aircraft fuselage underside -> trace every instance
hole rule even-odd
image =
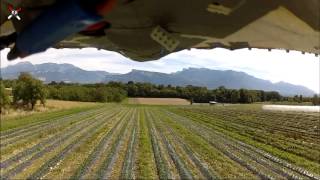
[[[294,50],[316,54],[320,54],[320,1],[315,0],[302,1],[298,0],[202,0],[119,0],[113,10],[103,18],[110,23],[111,27],[102,32],[91,35],[81,34],[75,34],[58,43],[53,47],[60,48],[76,48],[93,47],[118,52],[134,60],[140,61],[155,60],[173,52],[191,48],[210,49],[221,47],[229,49],[252,48],[275,49]],[[2,26],[1,31],[2,35],[12,31],[21,32],[38,16],[55,2],[54,0],[27,0],[21,1],[1,0],[1,22]],[[21,21],[13,20],[13,28],[5,21],[9,13],[3,10],[7,2],[23,8]]]

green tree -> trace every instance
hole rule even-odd
[[[137,93],[138,89],[137,86],[133,83],[135,82],[129,81],[127,85],[127,88],[128,96],[133,97],[137,96]]]
[[[19,105],[22,103],[22,105],[27,107],[31,107],[33,110],[38,100],[40,100],[41,105],[45,105],[46,94],[46,90],[42,82],[41,81],[34,78],[29,74],[27,73],[21,73],[14,87],[13,88],[13,100],[14,104]]]
[[[318,95],[316,94],[315,94],[312,99],[313,106],[314,105],[320,105],[320,99]]]
[[[6,92],[4,84],[3,84],[1,80],[0,85],[0,114],[1,114],[3,109],[7,107],[10,103],[10,99],[8,93]]]
[[[231,103],[238,103],[240,98],[240,94],[238,90],[232,90],[231,93],[231,101],[230,99]]]
[[[303,101],[303,95],[300,95],[299,98],[299,103],[302,103]]]
[[[94,93],[96,97],[95,96],[95,101],[100,102],[107,102],[107,96],[108,98],[107,89],[106,87],[98,87],[95,92],[96,93]]]
[[[297,95],[296,94],[293,98],[294,103],[295,102],[299,102],[299,96]]]
[[[218,102],[226,102],[227,98],[226,96],[227,94],[227,90],[224,86],[220,86],[220,88],[219,86],[217,90],[216,88],[216,93]]]
[[[250,100],[249,99],[248,90],[244,89],[240,89],[239,92],[239,97],[240,95],[239,102],[242,103],[249,103]]]

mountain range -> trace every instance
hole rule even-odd
[[[229,88],[238,89],[243,88],[270,91],[277,91],[283,95],[292,95],[301,94],[305,96],[312,96],[315,92],[303,86],[291,84],[284,82],[273,83],[267,80],[260,79],[243,72],[239,72],[230,70],[225,71],[219,70],[214,70],[202,68],[190,68],[170,74],[155,72],[136,70],[132,70],[131,72],[124,74],[114,74],[103,71],[87,71],[70,64],[61,64],[49,63],[34,65],[28,62],[22,62],[15,65],[9,66],[1,69],[1,77],[4,79],[16,79],[21,72],[29,72],[35,77],[47,83],[52,81],[61,82],[59,81],[78,83],[94,83],[114,81],[126,82],[130,81],[139,82],[149,82],[155,84],[182,86],[190,85],[208,87],[206,88],[213,89],[222,86]]]
[[[28,62],[21,62],[14,65],[5,67],[1,69],[1,77],[4,79],[16,79],[21,72],[28,72],[37,78],[47,83],[54,81],[58,82],[62,81],[66,82],[89,83],[98,83],[104,81],[105,77],[111,73],[103,71],[87,71],[70,64],[64,64],[46,63],[42,64],[34,65]]]

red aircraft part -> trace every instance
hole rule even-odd
[[[8,9],[11,13],[13,11],[17,11],[18,13],[22,11],[22,8],[14,9],[13,5],[9,4],[8,7]]]

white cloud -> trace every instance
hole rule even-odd
[[[9,50],[7,49],[1,51],[1,67],[15,64],[22,61],[28,61],[34,64],[39,64],[48,62],[61,63],[69,63],[87,70],[102,70],[115,73],[126,73],[134,69],[146,70],[169,73],[178,71],[190,67],[205,68],[225,70],[233,70],[242,71],[260,78],[266,79],[274,82],[283,81],[299,85],[303,85],[319,93],[320,59],[311,54],[303,54],[293,51],[287,54],[285,51],[275,50],[269,52],[266,50],[260,50],[254,49],[250,51],[246,49],[241,50],[231,51],[225,49],[203,50],[186,50],[169,55],[157,61],[143,62],[136,62],[124,57],[118,53],[90,48],[85,49],[50,49],[44,53],[38,54],[21,60],[21,59],[11,62],[7,61],[6,56]]]

